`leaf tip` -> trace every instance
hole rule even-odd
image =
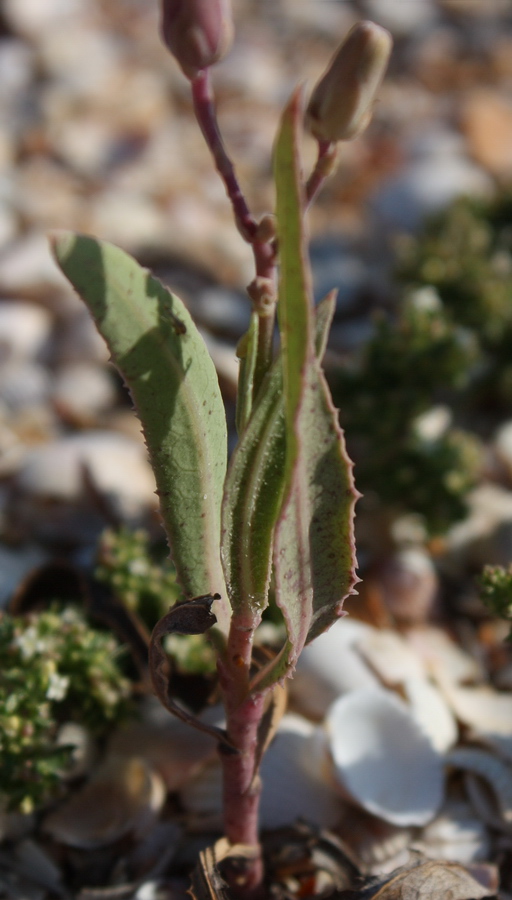
[[[56,262],[60,265],[63,260],[69,253],[76,239],[76,235],[70,231],[62,229],[56,229],[47,234],[51,252]]]

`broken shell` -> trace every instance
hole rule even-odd
[[[463,650],[439,627],[426,627],[409,629],[405,635],[405,639],[422,661],[428,674],[441,685],[448,683],[459,683],[463,681],[470,681],[481,680],[484,673],[481,665],[471,656]]]
[[[43,823],[43,829],[56,840],[68,845],[84,849],[91,849],[112,843],[128,833],[144,833],[165,801],[166,792],[162,780],[150,768],[144,760],[134,757],[127,759],[110,756],[85,787],[47,816]]]
[[[451,684],[444,684],[440,686],[446,699],[457,719],[479,734],[512,738],[512,692],[499,692],[488,686],[470,687],[462,687]]]
[[[343,794],[368,811],[390,823],[401,826],[426,824],[434,817],[441,805],[443,793],[443,773],[441,759],[402,700],[381,688],[363,688],[337,700],[329,710],[327,725],[330,736],[330,747],[336,778]]]
[[[397,827],[374,816],[364,810],[351,808],[337,829],[337,833],[350,847],[364,866],[365,872],[374,874],[391,870],[396,867],[396,863],[411,842],[411,830]]]
[[[407,679],[402,686],[413,717],[438,752],[444,753],[456,743],[458,736],[458,728],[454,717],[442,694],[437,687],[424,678]]]
[[[331,704],[337,697],[357,688],[379,686],[378,679],[356,650],[355,644],[366,635],[374,633],[375,629],[370,626],[355,620],[344,619],[335,623],[332,627],[304,649],[299,659],[296,674],[290,685],[290,701],[296,709],[315,721],[322,721]]]
[[[512,767],[508,765],[491,753],[484,750],[473,748],[460,748],[451,752],[446,758],[447,765],[464,770],[465,774],[464,780],[468,796],[478,815],[491,826],[501,830],[512,831]]]
[[[459,862],[464,865],[477,860],[484,860],[490,858],[491,852],[491,843],[488,829],[476,815],[469,803],[462,801],[448,801],[442,808],[439,815],[423,829],[420,837],[413,843],[412,848],[433,859],[444,859]]]
[[[141,721],[130,722],[120,727],[112,736],[109,743],[109,752],[123,758],[134,756],[142,758],[160,775],[169,791],[175,791],[192,778],[207,761],[216,758],[216,744],[209,735],[194,730],[187,724],[169,715],[159,703],[156,711],[146,703],[146,710]]]
[[[381,630],[372,629],[363,634],[361,638],[355,642],[354,646],[385,686],[396,686],[407,680],[425,677],[425,669],[417,654],[413,651],[400,635],[393,631],[385,629]]]
[[[261,773],[263,784],[261,807],[261,817],[263,828],[278,828],[300,817],[324,827],[332,827],[340,820],[344,806],[338,795],[334,794],[329,780],[327,751],[324,730],[316,728],[307,720],[294,714],[287,714],[282,719],[276,736],[263,758]]]

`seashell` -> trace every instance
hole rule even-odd
[[[261,804],[261,820],[263,828],[277,828],[290,823],[299,817],[322,827],[331,828],[340,820],[345,805],[333,790],[330,781],[327,748],[323,729],[315,728],[308,720],[293,714],[286,714],[281,721],[275,738],[263,758],[261,773],[263,784]]]
[[[446,764],[453,767],[465,771],[464,780],[469,799],[478,815],[491,826],[500,830],[512,831],[512,767],[508,765],[491,753],[484,750],[472,748],[460,748],[450,752],[446,758]]]
[[[456,743],[458,736],[458,729],[455,719],[440,690],[425,678],[409,679],[403,683],[403,689],[413,717],[438,752],[444,753]]]
[[[500,735],[495,733],[482,735],[475,732],[470,732],[470,737],[473,742],[491,749],[499,757],[509,763],[512,763],[512,735]]]
[[[444,696],[458,720],[472,729],[478,734],[512,738],[512,693],[499,692],[488,686],[466,687],[446,683],[441,685]]]
[[[512,492],[496,484],[484,483],[478,486],[468,495],[469,515],[449,531],[446,540],[446,551],[441,563],[443,569],[454,577],[459,576],[470,567],[476,570],[487,564],[499,564],[508,565],[509,555],[495,538],[501,527],[508,526],[512,519]]]
[[[483,668],[475,659],[459,647],[449,636],[446,632],[437,627],[409,628],[404,636],[405,639],[422,661],[428,674],[439,684],[452,683],[481,680],[484,676]]]
[[[161,821],[156,823],[147,835],[131,850],[127,861],[130,880],[151,879],[157,878],[165,873],[176,851],[177,846],[182,834],[182,829],[173,821]]]
[[[425,677],[425,669],[418,656],[397,632],[385,629],[368,631],[353,645],[385,686],[397,686],[410,679],[421,679]]]
[[[197,776],[186,782],[180,793],[180,798],[184,808],[189,815],[187,825],[190,830],[217,830],[222,828],[222,773],[219,759],[211,759],[207,764],[203,766]]]
[[[145,716],[142,720],[129,723],[120,727],[112,736],[109,742],[109,753],[124,758],[134,756],[144,759],[162,778],[168,791],[175,791],[196,775],[201,768],[209,761],[216,758],[216,748],[215,743],[210,736],[195,730],[178,719],[171,716],[161,707],[164,714],[161,718]]]
[[[407,828],[400,828],[382,820],[359,808],[350,808],[337,829],[337,833],[342,839],[351,848],[363,865],[365,872],[374,874],[389,871],[396,867],[396,863],[410,844],[411,836],[411,830]]]
[[[62,873],[54,861],[39,844],[30,838],[26,838],[18,843],[14,848],[13,859],[17,871],[23,877],[59,896],[63,895]]]
[[[340,820],[344,806],[329,782],[325,735],[307,720],[294,714],[287,714],[282,719],[276,736],[264,756],[261,768],[261,775],[263,784],[260,811],[261,825],[265,828],[277,828],[288,824],[299,816],[323,827],[332,827]],[[220,822],[222,803],[221,770],[219,762],[214,760],[201,770],[198,777],[189,783],[180,794],[184,806],[204,827],[205,823]]]
[[[299,658],[296,673],[290,685],[290,704],[297,710],[315,721],[322,721],[331,704],[337,697],[357,688],[366,687],[377,687],[379,683],[378,679],[363,659],[355,646],[362,637],[375,631],[370,626],[356,620],[344,619],[335,623],[328,631],[321,635],[311,644],[305,647]]]
[[[68,845],[84,849],[92,849],[112,843],[128,833],[142,834],[146,831],[165,801],[166,789],[161,779],[144,760],[136,757],[124,758],[109,756],[93,777],[83,788],[46,817],[42,829],[56,840]]]
[[[455,861],[465,865],[477,860],[485,860],[490,858],[492,850],[490,835],[487,827],[475,814],[470,804],[464,801],[448,801],[443,806],[438,816],[422,830],[420,837],[410,847],[433,859],[442,859]]]
[[[397,826],[424,825],[434,817],[441,805],[443,793],[443,772],[441,758],[423,732],[402,700],[381,688],[362,688],[338,699],[329,710],[327,721],[334,772],[342,794],[374,815]]]

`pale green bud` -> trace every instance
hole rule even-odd
[[[325,73],[313,91],[306,113],[306,123],[309,130],[318,140],[334,142],[353,139],[365,129],[370,120],[377,91],[384,77],[392,47],[392,38],[387,30],[369,21],[361,21],[352,28],[334,55]]]

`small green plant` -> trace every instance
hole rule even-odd
[[[483,403],[509,407],[512,396],[512,306],[510,302],[512,291],[512,189],[502,190],[492,199],[459,198],[445,211],[431,219],[418,237],[404,240],[398,274],[403,282],[411,286],[432,285],[436,290],[452,323],[468,330],[476,348],[478,365],[473,366],[471,395],[474,399],[473,406]]]
[[[480,580],[480,587],[482,600],[493,614],[512,623],[512,563],[507,567],[486,565],[484,568]],[[512,641],[512,628],[508,639]]]
[[[98,580],[108,585],[113,592],[130,611],[136,612],[145,623],[151,628],[180,597],[181,592],[176,580],[176,570],[169,559],[158,560],[151,548],[148,533],[141,529],[134,531],[124,528],[118,530],[108,529],[104,531],[99,541],[95,574]]]
[[[406,296],[395,319],[381,317],[376,323],[376,333],[365,346],[356,361],[337,370],[332,377],[333,392],[341,407],[340,418],[349,438],[349,449],[357,465],[358,483],[364,493],[376,493],[382,504],[395,513],[410,511],[421,514],[430,533],[441,533],[464,515],[466,494],[476,483],[481,464],[480,443],[474,435],[450,425],[431,436],[421,426],[421,416],[429,411],[438,398],[445,398],[464,389],[478,354],[476,342],[470,333],[453,323],[433,291],[426,289]]]
[[[117,662],[121,649],[113,637],[91,627],[77,609],[69,607],[63,610],[54,609],[22,618],[3,613],[0,617],[0,656],[2,663],[0,674],[0,808],[17,809],[26,813],[39,806],[57,791],[70,761],[72,748],[60,746],[56,742],[59,725],[69,720],[85,725],[96,736],[101,737],[128,709],[129,683],[122,674]]]
[[[209,67],[227,52],[234,32],[228,0],[163,0],[163,37],[190,81],[195,114],[231,202],[237,228],[254,252],[255,278],[247,288],[252,305],[251,326],[239,345],[240,369],[237,408],[238,441],[228,465],[226,419],[214,365],[184,303],[121,250],[90,237],[61,233],[52,236],[52,248],[58,264],[87,304],[130,391],[142,425],[157,484],[161,513],[184,602],[174,606],[154,627],[148,659],[155,692],[169,711],[213,735],[219,744],[224,783],[224,820],[226,837],[232,846],[244,845],[243,866],[227,863],[223,873],[233,891],[248,897],[262,890],[263,864],[258,832],[259,766],[271,726],[274,689],[292,673],[304,645],[326,630],[342,613],[343,601],[356,585],[353,518],[356,493],[349,459],[321,365],[335,303],[333,293],[314,309],[305,228],[305,211],[335,163],[337,142],[355,137],[369,122],[374,97],[386,68],[392,42],[386,30],[365,21],[353,27],[312,94],[305,120],[318,145],[318,160],[308,180],[303,179],[300,157],[301,94],[297,91],[284,111],[274,152],[276,215],[254,220],[219,132]],[[166,655],[160,643],[170,634],[207,633],[216,650],[218,679],[226,714],[225,728],[213,728],[199,721],[170,697]],[[263,665],[253,651],[254,638],[268,600],[271,576],[288,635],[280,651]],[[280,343],[277,355],[272,352],[277,308]]]

